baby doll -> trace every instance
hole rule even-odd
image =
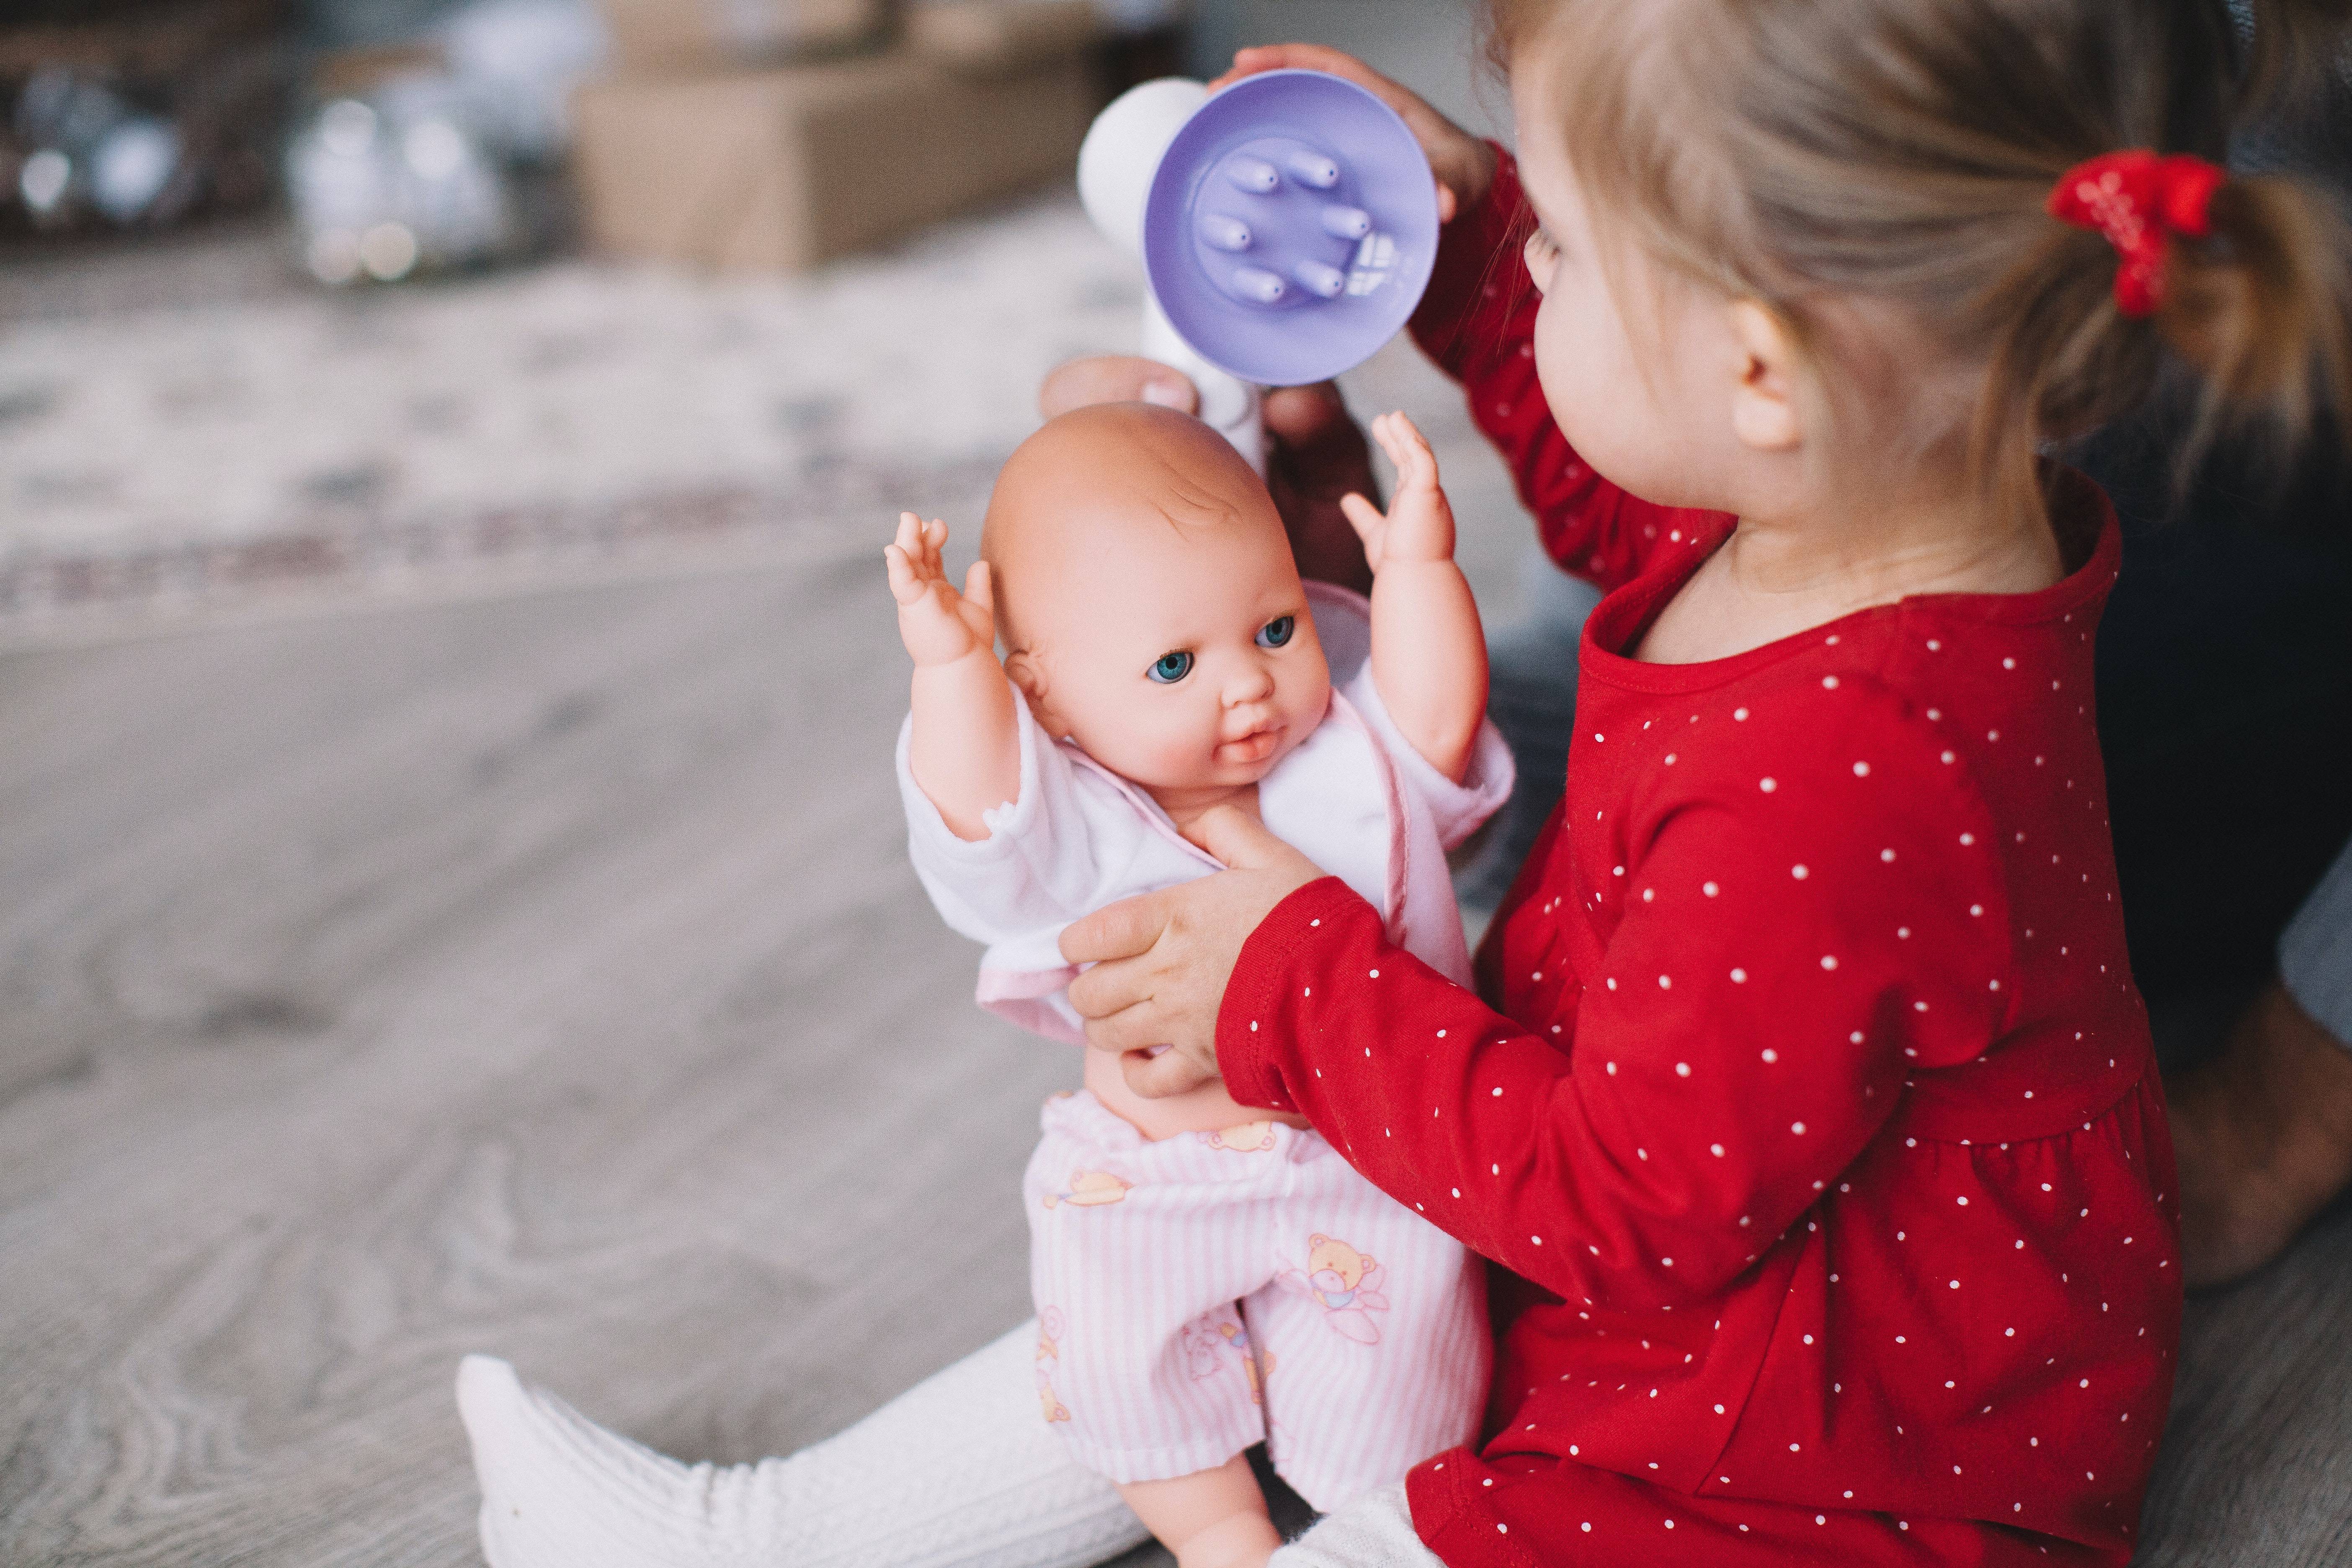
[[[1137,403],[1083,408],[1050,422],[1013,454],[993,489],[977,562],[960,596],[940,571],[945,524],[906,515],[886,555],[903,637],[917,668],[898,763],[915,868],[948,923],[984,944],[979,1001],[1053,1039],[1083,1041],[1056,940],[1065,925],[1108,903],[1213,872],[1219,863],[1188,836],[1213,807],[1237,805],[1363,895],[1412,956],[1460,984],[1470,967],[1444,856],[1501,804],[1512,784],[1508,755],[1484,720],[1484,640],[1430,448],[1401,414],[1374,425],[1402,479],[1386,517],[1359,496],[1346,503],[1376,575],[1371,599],[1300,579],[1268,492],[1222,437],[1185,415]],[[1301,1119],[1242,1109],[1217,1083],[1159,1100],[1130,1091],[1116,1055],[1087,1052],[1084,1091],[1049,1100],[1024,1184],[1040,1321],[1039,1407],[1087,1466],[1105,1475],[1186,1568],[1261,1563],[1279,1542],[1242,1453],[1263,1438],[1283,1477],[1319,1510],[1400,1479],[1417,1459],[1474,1435],[1488,1368],[1481,1272],[1460,1246],[1367,1183]]]

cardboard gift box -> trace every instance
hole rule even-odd
[[[1076,52],[974,74],[905,48],[877,57],[760,70],[612,78],[583,89],[575,100],[575,163],[592,242],[612,253],[730,269],[797,269],[883,243],[961,209],[1024,186],[1072,177],[1077,147],[1097,106],[1090,58]]]
[[[645,67],[670,68],[732,63],[777,61],[788,57],[844,50],[879,38],[890,20],[889,0],[598,0],[611,35],[614,59],[625,69]]]
[[[1095,0],[919,0],[904,11],[904,34],[909,49],[968,72],[996,72],[1067,57],[1086,50],[1103,32]]]

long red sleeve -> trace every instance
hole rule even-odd
[[[1226,1069],[1236,1095],[1307,1113],[1377,1182],[1481,1252],[1558,1295],[1606,1306],[1646,1309],[1708,1300],[1743,1272],[1864,1149],[1895,1108],[1911,1064],[1956,1065],[1989,1042],[2011,972],[1989,814],[1958,771],[1937,763],[1939,744],[1887,694],[1853,682],[1843,689],[1778,692],[1758,717],[1687,726],[1624,822],[1570,822],[1556,857],[1591,838],[1612,867],[1582,911],[1553,891],[1505,945],[1552,1023],[1529,1032],[1383,942],[1375,912],[1329,881],[1253,940],[1273,946],[1225,1004],[1244,1043]],[[1360,968],[1368,984],[1298,994],[1278,974]],[[1605,949],[1590,948],[1587,921],[1599,914],[1614,925]],[[1948,854],[1952,833],[1969,832],[1981,854]]]

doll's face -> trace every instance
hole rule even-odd
[[[1015,456],[991,502],[987,548],[997,573],[1000,621],[1010,652],[1006,667],[1051,734],[1071,739],[1105,767],[1150,790],[1239,788],[1258,782],[1323,720],[1329,699],[1329,675],[1282,525],[1263,486],[1213,431],[1170,410],[1118,405],[1063,416]]]

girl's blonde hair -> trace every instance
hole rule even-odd
[[[2334,61],[2352,0],[2252,0],[2250,38],[2217,0],[1490,0],[1492,55],[1505,68],[1537,72],[1572,163],[1602,205],[1659,258],[1731,293],[1766,302],[1805,341],[1821,296],[1864,296],[1894,304],[1960,360],[1984,367],[1983,388],[1964,430],[1973,469],[1994,494],[2033,502],[2039,447],[2101,425],[2147,397],[2169,350],[2206,381],[2192,447],[2200,447],[2223,423],[2252,422],[2299,437],[2325,413],[2352,419],[2352,240],[2326,200],[2282,177],[2231,176],[2211,198],[2209,237],[2171,241],[2159,308],[2142,320],[2116,305],[2116,253],[2101,235],[2053,218],[2044,206],[2060,175],[2090,157],[2131,147],[2224,159],[2231,131],[2263,96]]]

